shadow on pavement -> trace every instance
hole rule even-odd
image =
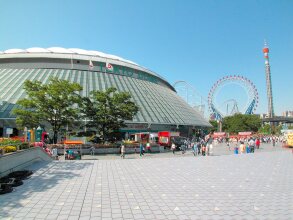
[[[75,172],[83,169],[94,164],[91,162],[84,162],[80,163],[79,161],[55,161],[53,162],[38,162],[33,164],[26,168],[28,170],[33,170],[33,175],[29,179],[22,181],[25,183],[20,186],[15,188],[11,193],[0,195],[0,219],[10,217],[9,211],[14,208],[15,209],[23,207],[29,202],[28,198],[32,199],[31,195],[32,193],[41,192],[45,192],[49,190],[61,182],[70,180],[75,177],[81,176]],[[51,169],[54,168],[54,170]]]

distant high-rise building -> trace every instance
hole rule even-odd
[[[269,49],[266,42],[265,43],[263,50],[265,60],[265,64],[266,82],[267,93],[268,105],[268,117],[270,118],[274,116],[273,100],[272,89],[271,75],[270,70],[269,57],[268,52],[269,54]]]
[[[267,114],[263,113],[258,115],[260,116],[261,119],[267,118]]]
[[[287,117],[293,117],[293,111],[286,111],[282,113],[282,116]]]

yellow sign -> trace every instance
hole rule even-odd
[[[288,133],[287,140],[287,142],[289,146],[293,146],[293,133]]]

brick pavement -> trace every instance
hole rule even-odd
[[[46,164],[42,163],[34,164],[31,168],[36,170],[35,174],[12,193],[0,196],[0,219],[135,219],[272,219],[292,219],[293,213],[293,154],[289,151],[273,151],[246,155],[233,155],[206,157],[177,156],[164,158],[112,160],[57,161]]]

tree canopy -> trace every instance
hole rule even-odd
[[[88,122],[86,126],[94,128],[97,130],[103,141],[104,141],[114,132],[125,126],[125,120],[131,120],[138,111],[138,107],[136,105],[131,99],[131,95],[127,92],[117,92],[117,89],[113,87],[106,89],[106,91],[92,91],[89,98],[83,98],[83,111],[84,117],[86,117]]]
[[[281,134],[282,125],[275,126],[273,125],[271,126],[270,124],[267,124],[263,125],[263,126],[259,128],[259,133],[266,134],[279,134],[277,135]]]
[[[236,115],[225,117],[223,120],[223,130],[227,132],[236,133],[243,131],[250,131],[257,132],[258,130],[261,126],[261,119],[256,115],[234,114]]]
[[[212,132],[216,132],[218,129],[218,122],[215,120],[209,120],[209,123],[213,126],[207,130],[210,132],[208,133]]]
[[[62,127],[70,125],[74,120],[78,119],[79,111],[74,105],[81,102],[81,98],[79,93],[83,88],[78,84],[56,78],[51,78],[48,84],[43,84],[39,81],[25,81],[24,85],[24,89],[29,97],[22,99],[16,103],[22,108],[16,108],[13,113],[17,116],[16,121],[19,127],[23,127],[34,128],[41,124],[39,123],[45,122],[49,123],[52,127],[54,135],[54,141],[56,144],[58,133]]]

